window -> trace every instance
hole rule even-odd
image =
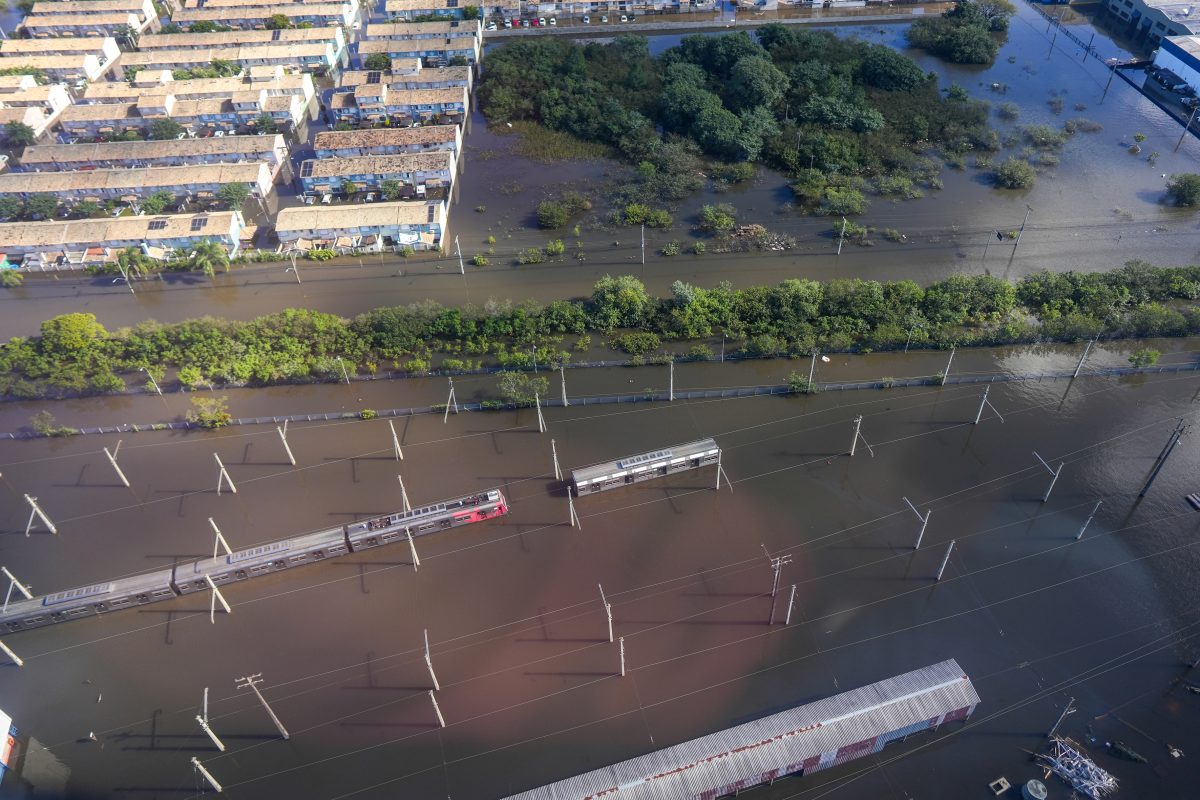
[[[308,178],[312,176],[314,162],[310,160],[302,162],[300,176],[302,178]]]
[[[380,84],[381,80],[381,72],[377,71],[372,71],[367,73],[366,80],[366,85],[373,85]]]
[[[149,224],[149,230],[161,230],[165,229],[167,224],[167,220],[163,219],[154,219]]]
[[[457,0],[447,0],[447,8],[457,8],[458,6]]]
[[[201,217],[199,218],[195,218],[191,221],[190,230],[194,232],[202,230],[206,225],[208,221],[208,217]]]

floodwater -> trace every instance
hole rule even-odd
[[[301,285],[280,264],[245,267],[211,281],[199,276],[172,276],[138,285],[135,298],[111,279],[66,274],[30,281],[25,287],[0,293],[2,335],[29,334],[46,317],[67,311],[91,311],[110,328],[152,318],[167,322],[207,314],[243,319],[297,305],[351,316],[368,306],[408,303],[427,298],[454,305],[495,299],[551,299],[586,295],[599,276],[627,271],[641,276],[652,290],[664,295],[676,278],[707,286],[728,279],[738,286],[777,282],[790,277],[912,278],[926,283],[957,272],[985,272],[1012,279],[1042,269],[1111,269],[1134,257],[1162,264],[1190,263],[1198,257],[1196,216],[1160,205],[1166,174],[1194,170],[1200,143],[1190,136],[1175,153],[1181,127],[1117,77],[1104,96],[1109,70],[1060,34],[1055,41],[1039,14],[1022,2],[997,63],[987,68],[947,65],[918,51],[907,51],[925,67],[995,105],[1008,101],[1020,105],[1020,117],[1014,124],[992,117],[998,131],[1033,122],[1059,126],[1068,118],[1081,115],[1104,125],[1101,133],[1078,133],[1064,148],[1059,166],[1042,174],[1029,192],[1002,192],[991,188],[983,170],[943,171],[944,188],[916,201],[894,202],[877,198],[863,220],[879,229],[894,228],[908,237],[908,244],[892,244],[877,235],[875,247],[848,246],[836,257],[830,219],[805,219],[785,207],[791,196],[783,177],[764,169],[752,186],[721,194],[702,193],[674,209],[675,227],[665,232],[647,232],[646,262],[643,266],[637,230],[602,226],[608,211],[601,202],[583,225],[580,248],[585,260],[574,259],[574,237],[569,235],[566,261],[517,268],[514,256],[521,248],[544,245],[548,235],[534,229],[533,210],[546,195],[570,189],[593,190],[620,180],[626,168],[613,162],[538,163],[516,154],[513,139],[488,131],[479,112],[473,115],[448,238],[457,236],[466,259],[486,251],[489,234],[497,239],[491,266],[459,272],[456,256],[404,259],[389,255],[347,259],[334,264],[301,263]],[[799,248],[783,253],[662,257],[655,253],[670,239],[688,243],[696,209],[705,202],[734,202],[743,220],[797,236]],[[905,25],[846,25],[834,31],[904,48]],[[994,231],[1019,228],[1028,206],[1033,208],[1019,248],[996,243]],[[1103,57],[1126,55],[1108,34],[1100,31],[1095,46]],[[1083,16],[1071,15],[1065,23],[1086,41],[1093,31]],[[1147,135],[1142,157],[1131,156],[1124,145],[1136,131]],[[651,37],[656,52],[677,42],[679,36]],[[1057,116],[1047,102],[1061,98],[1065,109]],[[1144,156],[1157,150],[1161,158],[1152,166]]]
[[[394,461],[386,421],[296,424],[288,435],[299,465],[291,468],[271,427],[126,435],[119,457],[133,489],[120,486],[101,452],[116,436],[0,443],[0,561],[40,593],[161,567],[209,552],[211,516],[236,549],[396,509],[399,471],[415,504],[500,486],[512,502],[508,518],[419,539],[420,571],[402,545],[290,571],[226,589],[233,611],[210,624],[203,595],[5,637],[27,666],[0,668],[0,706],[39,744],[39,763],[58,762],[70,797],[191,798],[201,789],[188,763],[197,755],[233,798],[496,798],[950,657],[960,660],[984,700],[971,724],[892,746],[879,757],[758,792],[754,797],[908,797],[977,790],[1001,774],[1016,785],[1041,773],[1021,750],[1036,750],[1069,696],[1080,709],[1062,726],[1120,778],[1127,797],[1190,797],[1200,739],[1200,701],[1180,684],[1200,649],[1195,611],[1197,521],[1182,495],[1199,490],[1200,455],[1186,438],[1143,501],[1135,498],[1177,417],[1195,418],[1200,385],[1195,373],[995,385],[988,396],[999,414],[972,426],[982,389],[969,386],[546,410],[549,434],[540,435],[530,410],[400,420],[405,461]],[[733,490],[714,491],[712,469],[578,500],[582,531],[566,526],[566,496],[551,474],[550,438],[566,469],[705,436],[718,438]],[[336,408],[348,392],[433,393],[433,381],[275,389],[260,393],[284,411]],[[960,370],[1028,372],[1070,369],[1072,349],[1027,348],[958,353]],[[820,366],[819,377],[928,374],[945,353],[838,358]],[[787,364],[761,362],[677,368],[678,385],[746,385]],[[626,382],[662,384],[650,369],[569,373],[589,391],[629,391]],[[267,699],[292,736],[284,742],[253,698],[234,689],[234,678],[262,672]],[[36,495],[61,531],[24,537],[24,491]],[[628,676],[621,679],[616,645],[608,642],[596,583],[603,583],[626,646]],[[774,626],[769,626],[771,573],[762,549],[789,556]],[[420,647],[427,628],[446,728],[437,726]],[[218,753],[193,720],[208,686],[210,724],[228,748]],[[1117,738],[1150,759],[1149,766],[1118,761],[1099,751]],[[239,492],[215,494],[214,451],[226,462]],[[933,512],[921,549],[912,551],[919,524],[900,498]],[[1040,500],[1050,480],[1033,451],[1064,470],[1047,503]],[[855,415],[872,450],[846,456]],[[4,406],[0,428],[19,426],[24,408]],[[779,624],[792,583],[798,587],[791,626]],[[1097,499],[1105,501],[1081,542],[1074,537]],[[932,579],[951,539],[956,543],[942,582]],[[55,404],[69,416],[89,419],[82,404]],[[1094,366],[1121,361],[1115,349],[1098,354]],[[1167,756],[1167,742],[1188,754],[1179,762]],[[96,400],[94,425],[110,401]]]

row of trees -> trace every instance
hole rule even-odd
[[[911,281],[787,280],[777,286],[703,288],[676,281],[669,298],[653,298],[635,276],[607,276],[597,281],[589,298],[541,305],[488,302],[484,307],[448,308],[432,302],[376,309],[349,320],[321,312],[293,309],[246,322],[204,318],[166,325],[150,321],[109,333],[89,314],[67,314],[44,322],[39,337],[13,339],[0,348],[0,390],[10,396],[28,397],[55,393],[122,390],[122,376],[146,367],[161,381],[169,368],[184,386],[236,383],[261,384],[341,375],[338,359],[372,373],[382,360],[407,361],[410,369],[429,369],[434,351],[475,354],[506,367],[561,362],[571,357],[558,347],[565,335],[579,336],[581,350],[593,334],[608,336],[613,346],[640,357],[650,357],[666,341],[681,353],[705,355],[703,340],[720,335],[736,343],[749,355],[808,354],[814,348],[834,350],[1006,343],[1095,336],[1165,336],[1199,332],[1200,267],[1157,268],[1143,262],[1132,262],[1110,273],[1039,273],[1014,284],[988,276],[955,276],[924,288]],[[125,268],[136,271],[148,268],[136,249],[123,254]],[[220,265],[204,246],[184,258]],[[467,364],[455,357],[447,366]]]

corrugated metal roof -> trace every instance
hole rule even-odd
[[[939,719],[945,714],[977,706],[980,697],[956,661],[952,659],[798,707],[513,796],[506,800],[585,800],[602,797],[612,800],[681,800],[744,780],[747,787],[758,782],[761,775],[918,723]]]
[[[622,470],[629,471],[635,468],[669,463],[671,458],[684,458],[696,456],[718,448],[714,438],[705,439],[672,446],[651,452],[627,456],[611,461],[572,470],[572,480],[578,483],[610,475]]]

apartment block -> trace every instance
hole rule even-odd
[[[277,214],[275,229],[283,251],[321,248],[378,250],[411,246],[414,250],[440,250],[446,222],[446,207],[444,203],[428,203],[421,201],[398,201],[354,206],[324,205],[303,206],[283,209]]]
[[[0,76],[0,127],[14,121],[30,126],[36,139],[41,139],[57,121],[63,110],[71,104],[71,96],[63,84],[38,85],[33,76],[27,75]]]
[[[87,200],[98,201],[144,198],[161,191],[167,191],[178,197],[215,195],[222,186],[235,183],[245,184],[257,198],[266,198],[272,189],[271,174],[266,163],[250,164],[212,164],[171,167],[152,167],[132,169],[103,169],[67,172],[25,172],[0,174],[0,196],[14,197],[24,200],[33,195],[47,193],[56,195],[61,201],[71,203]]]
[[[435,69],[423,68],[418,60],[401,60],[393,59],[391,71],[348,70],[342,73],[338,86],[333,91],[352,91],[357,85],[382,83],[391,90],[447,88],[464,86],[470,91],[473,85],[474,69],[467,66],[449,66]]]
[[[440,89],[391,90],[384,84],[366,84],[357,86],[352,92],[335,92],[329,99],[329,114],[334,122],[381,124],[386,121],[398,125],[432,122],[458,124],[464,119],[468,108],[468,94],[465,86]]]
[[[227,136],[174,140],[126,141],[72,144],[46,144],[26,147],[20,158],[22,171],[38,171],[45,172],[96,169],[179,166],[226,163],[265,162],[274,176],[286,161],[289,151],[283,135]]]
[[[322,131],[314,137],[314,152],[318,159],[345,158],[368,156],[397,155],[407,153],[421,153],[445,150],[456,154],[461,152],[462,142],[462,131],[458,125],[428,125],[412,128],[381,128],[346,131]]]
[[[141,71],[136,76],[132,86],[123,82],[108,82],[89,85],[78,102],[84,104],[107,103],[135,103],[144,96],[172,94],[179,100],[192,100],[222,98],[230,98],[234,93],[249,90],[265,90],[268,96],[297,95],[306,107],[316,92],[311,74],[286,74],[281,67],[270,68],[253,68],[245,75],[225,78],[175,80],[170,71],[162,70]]]
[[[267,114],[278,126],[296,127],[306,117],[306,105],[299,95],[270,95],[265,89],[238,91],[225,98],[181,100],[170,94],[161,95],[147,94],[134,103],[115,103],[74,105],[64,110],[58,121],[65,138],[92,139],[136,131],[144,137],[148,134],[155,119],[168,118],[178,123],[195,136],[209,136],[252,131],[259,117]]]
[[[357,3],[284,3],[273,5],[186,8],[172,14],[172,21],[186,29],[193,23],[204,21],[242,29],[266,29],[266,21],[275,14],[281,14],[287,17],[292,24],[309,23],[315,26],[351,26],[357,14]]]
[[[456,153],[443,150],[433,152],[362,156],[342,158],[323,158],[306,160],[300,166],[298,183],[303,192],[339,193],[344,183],[351,182],[358,190],[373,191],[379,190],[384,181],[395,181],[401,184],[414,196],[424,196],[430,189],[444,189],[448,194],[453,182],[456,165]]]
[[[512,17],[517,15],[520,4],[520,0],[454,0],[385,0],[384,7],[386,17],[391,20],[410,20],[414,18],[433,15],[449,18],[462,18],[464,7],[471,5],[478,6],[485,17],[499,16]]]
[[[123,36],[129,31],[145,30],[157,25],[157,16],[152,24],[141,22],[136,14],[120,12],[98,14],[80,13],[64,13],[40,16],[27,16],[19,26],[29,37],[36,38],[65,37],[113,37]]]
[[[399,22],[371,23],[367,25],[362,36],[362,40],[391,39],[449,39],[469,37],[481,42],[483,35],[482,20],[448,19],[444,21],[428,22]]]
[[[444,66],[453,60],[464,61],[468,64],[474,64],[478,61],[481,51],[480,40],[465,36],[452,38],[390,39],[375,39],[359,42],[357,46],[359,67],[364,66],[366,58],[374,54],[382,54],[397,60],[418,59],[426,66]]]
[[[222,60],[234,63],[243,68],[279,66],[288,69],[297,69],[321,74],[338,64],[333,43],[327,42],[291,42],[231,47],[217,47],[205,49],[178,49],[166,50],[158,49],[126,53],[122,57],[122,64],[125,69],[156,70],[190,69],[209,66],[214,60]]]
[[[336,60],[340,61],[345,56],[346,38],[342,28],[335,25],[301,29],[269,30],[238,30],[218,32],[162,34],[147,35],[139,38],[138,51],[226,48],[285,43],[330,43],[334,50]]]

